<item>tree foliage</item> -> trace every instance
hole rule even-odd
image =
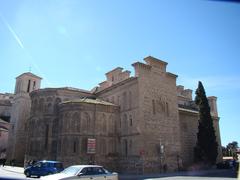
[[[234,142],[228,143],[229,144],[225,147],[222,147],[223,156],[232,156],[234,158],[238,157],[237,156],[237,149],[239,148],[238,143],[237,141],[232,141]]]
[[[210,109],[207,97],[206,96],[204,88],[201,82],[199,81],[197,90],[196,91],[195,103],[198,105],[199,109],[199,121],[197,139],[197,143],[194,149],[195,161],[198,162],[203,162],[209,164],[215,164],[218,153],[218,144],[216,140],[215,129],[214,131],[213,121],[210,113]]]

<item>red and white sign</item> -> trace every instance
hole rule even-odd
[[[96,152],[96,139],[90,138],[88,138],[87,147],[87,153],[90,154],[95,154]]]

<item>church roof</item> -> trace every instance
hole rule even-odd
[[[25,72],[27,73],[24,73],[16,77],[16,79],[17,79],[22,76],[31,76],[39,79],[43,79],[42,78],[30,72]]]
[[[78,91],[87,93],[91,93],[91,91],[86,90],[72,87],[61,87],[57,89],[66,89],[67,90]]]
[[[83,98],[82,98],[80,99],[76,99],[62,102],[61,104],[72,103],[83,103],[96,104],[103,105],[114,106],[118,106],[114,104],[109,102],[104,101],[100,99]]]

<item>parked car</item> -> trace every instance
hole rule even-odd
[[[112,173],[108,171],[101,166],[95,165],[75,165],[67,168],[61,172],[53,175],[49,175],[47,176],[41,177],[41,179],[46,180],[71,180],[75,179],[88,180],[118,180],[118,174],[116,173]]]
[[[58,161],[50,161],[42,160],[44,161],[39,161],[34,164],[29,166],[26,169],[25,167],[24,173],[26,176],[27,177],[35,176],[39,177],[51,174],[54,174],[60,172],[64,169],[62,163]]]

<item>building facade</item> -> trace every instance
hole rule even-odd
[[[19,129],[24,129],[25,150],[20,152],[22,157],[26,161],[44,159],[58,160],[62,161],[64,165],[94,163],[103,165],[113,170],[138,173],[159,172],[166,170],[172,171],[190,167],[193,163],[193,149],[196,144],[198,127],[198,110],[192,99],[192,91],[176,84],[177,75],[167,72],[167,63],[150,56],[143,59],[146,63],[138,62],[133,63],[135,74],[132,78],[129,71],[123,71],[123,68],[116,68],[106,74],[106,80],[90,91],[83,90],[72,88],[50,88],[40,89],[40,86],[31,92],[28,99],[30,102],[25,106],[29,113],[25,121],[16,120],[25,127],[19,126]],[[217,111],[216,97],[211,96],[209,101],[219,148],[219,153],[218,162],[221,158],[221,145],[219,127],[219,119]],[[18,141],[13,133],[12,137]]]

